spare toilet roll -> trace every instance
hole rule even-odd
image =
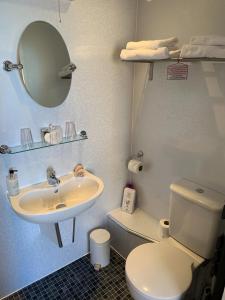
[[[130,160],[128,164],[128,170],[133,173],[137,174],[143,171],[143,168],[144,166],[142,162],[138,160],[132,159],[134,160]]]
[[[161,238],[168,238],[169,236],[169,220],[165,219],[161,219],[160,221],[159,228],[159,233]]]

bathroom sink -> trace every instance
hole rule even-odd
[[[9,197],[10,202],[13,209],[20,217],[30,222],[37,223],[55,223],[67,219],[75,217],[92,206],[95,202],[97,197],[103,192],[104,184],[101,179],[97,177],[85,170],[85,177],[75,177],[73,173],[60,177],[60,184],[57,186],[51,186],[46,182],[34,185],[20,190],[20,192],[17,196]]]

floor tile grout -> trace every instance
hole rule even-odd
[[[94,271],[93,267],[89,262],[89,255],[85,256],[50,275],[32,284],[4,299],[5,300],[81,300],[102,300],[106,299],[111,300],[132,300],[126,285],[125,274],[125,260],[114,251],[111,250],[111,264],[98,272]]]

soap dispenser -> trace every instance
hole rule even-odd
[[[17,173],[16,175],[17,170],[15,170],[12,168],[10,168],[9,171],[9,173],[7,177],[6,178],[7,188],[9,197],[10,196],[15,196],[19,194],[19,185],[18,178]]]

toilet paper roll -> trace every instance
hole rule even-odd
[[[161,238],[168,238],[169,236],[169,220],[165,219],[161,219],[160,221],[159,228],[159,233]]]
[[[138,160],[132,159],[134,160],[130,160],[128,164],[128,170],[133,173],[137,174],[143,171],[143,168],[144,166],[142,162]]]

